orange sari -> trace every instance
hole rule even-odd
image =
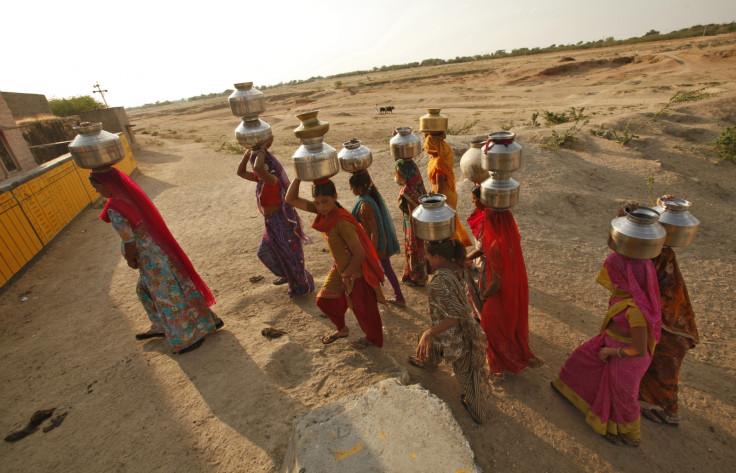
[[[427,170],[433,192],[438,192],[438,175],[446,175],[446,183],[444,194],[446,197],[446,203],[457,210],[458,195],[457,195],[454,171],[454,157],[451,147],[440,137],[431,135],[426,138],[425,149],[431,158],[428,164]],[[473,245],[458,216],[456,214],[456,231],[452,238],[459,241],[466,247]]]

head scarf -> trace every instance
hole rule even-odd
[[[398,199],[400,205],[405,201],[409,204],[407,208],[412,208],[419,205],[419,197],[426,194],[426,191],[421,174],[417,166],[413,160],[406,161],[399,158],[395,163],[395,170],[399,177],[404,182],[400,190]]]
[[[399,253],[399,241],[396,237],[396,230],[385,202],[376,189],[376,194],[378,197],[378,203],[369,195],[359,195],[351,212],[357,220],[360,214],[360,208],[363,202],[368,202],[373,210],[373,215],[376,220],[376,225],[378,232],[378,243],[377,252],[385,251],[387,257],[395,255]]]
[[[470,227],[472,232],[476,239],[480,239],[483,228],[485,217],[485,209],[480,209],[476,208],[467,219],[467,221]]]
[[[285,196],[290,184],[290,181],[282,165],[271,152],[267,151],[264,162],[267,171],[277,177],[279,185],[279,191],[281,199],[281,210],[288,222],[293,223],[296,233],[304,244],[308,244],[313,243],[311,239],[303,230],[302,222],[294,207],[286,203]],[[261,196],[264,182],[257,177],[257,174],[254,173],[257,179],[256,192],[256,202],[259,210],[263,215],[263,209],[261,205]],[[252,167],[254,165],[257,153],[252,153],[249,161]]]
[[[447,184],[450,189],[455,190],[454,165],[454,156],[451,147],[447,144],[445,140],[438,136],[428,135],[425,141],[425,149],[431,158],[428,164],[428,176],[431,183],[436,183],[436,174],[442,174],[447,176]]]
[[[215,301],[214,296],[195,270],[187,256],[174,238],[156,207],[139,186],[125,174],[114,168],[106,172],[91,172],[90,174],[111,192],[113,196],[107,200],[103,210],[99,217],[107,223],[111,222],[107,211],[111,209],[120,213],[135,227],[142,223],[154,241],[164,252],[175,265],[182,275],[192,280],[208,306],[214,305]]]
[[[332,228],[336,224],[341,220],[347,220],[355,226],[360,242],[365,254],[361,267],[365,281],[373,288],[377,287],[384,281],[384,274],[375,249],[372,243],[363,229],[353,215],[344,208],[338,207],[325,216],[319,212],[312,225],[312,228],[323,233],[328,233]]]
[[[615,252],[611,252],[604,263],[609,279],[614,286],[630,295],[637,307],[643,314],[647,322],[653,341],[659,343],[661,330],[661,312],[659,288],[656,272],[653,262],[648,259],[635,259],[626,257]]]
[[[520,236],[516,222],[511,211],[498,212],[489,208],[485,210],[485,218],[483,228],[483,247],[487,260],[486,273],[488,282],[492,279],[491,271],[495,270],[501,279],[500,296],[507,313],[517,315],[509,320],[499,320],[503,333],[512,334],[525,338],[523,346],[528,347],[528,279],[520,241]]]

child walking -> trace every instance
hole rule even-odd
[[[439,242],[427,242],[426,250],[429,263],[436,269],[429,286],[429,304],[432,327],[423,333],[418,344],[415,356],[410,356],[409,360],[412,365],[429,370],[435,369],[441,358],[452,364],[454,373],[464,392],[461,396],[461,401],[475,422],[482,424],[485,420],[485,408],[488,386],[488,380],[485,369],[486,337],[477,321],[472,317],[470,307],[467,301],[463,279],[459,275],[465,263],[465,250],[463,244],[456,240],[446,240]]]
[[[349,330],[345,323],[345,312],[351,307],[365,336],[355,340],[350,344],[357,349],[363,349],[371,345],[383,346],[382,322],[376,301],[386,302],[380,287],[383,277],[383,273],[375,251],[368,237],[353,216],[338,203],[336,189],[334,183],[328,179],[315,181],[312,190],[313,201],[299,197],[300,179],[296,177],[290,185],[285,198],[286,202],[298,209],[317,214],[311,227],[323,233],[334,261],[334,264],[317,296],[316,304],[336,327],[336,331],[322,338],[322,344],[330,344],[349,335]]]

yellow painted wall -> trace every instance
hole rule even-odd
[[[23,267],[85,208],[100,197],[88,181],[89,171],[78,167],[70,157],[57,158],[66,161],[0,195],[0,287],[4,284]],[[136,169],[135,159],[126,137],[122,133],[121,138],[126,154],[125,158],[114,166],[129,175]]]

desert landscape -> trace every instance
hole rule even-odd
[[[386,345],[356,351],[344,339],[324,347],[319,339],[333,328],[315,305],[314,295],[290,299],[255,255],[265,227],[255,204],[254,185],[235,174],[241,158],[233,134],[240,120],[232,115],[225,97],[130,111],[141,148],[135,152],[139,171],[134,177],[155,203],[174,234],[218,299],[214,309],[226,324],[195,352],[173,357],[165,340],[136,341],[133,335],[149,326],[135,292],[136,274],[122,259],[117,233],[98,219],[102,201],[81,213],[1,296],[0,429],[4,436],[25,426],[34,411],[51,408],[67,415],[62,425],[47,433],[39,431],[15,443],[1,442],[0,454],[3,472],[272,472],[280,469],[295,417],[389,377],[400,376],[425,387],[448,403],[484,471],[607,472],[731,471],[736,460],[736,296],[732,285],[736,277],[736,162],[719,160],[710,143],[728,126],[736,125],[736,34],[726,35],[372,73],[265,90],[268,110],[260,117],[271,125],[276,139],[272,149],[293,178],[289,158],[300,144],[291,131],[299,125],[295,114],[317,108],[331,127],[324,140],[336,148],[354,136],[374,151],[371,175],[390,208],[397,230],[401,228],[388,141],[395,126],[417,126],[427,107],[440,107],[450,121],[449,142],[455,150],[461,220],[472,212],[471,183],[463,178],[457,163],[473,137],[508,128],[523,147],[522,168],[513,175],[521,185],[520,203],[513,209],[520,230],[529,279],[531,347],[546,365],[493,383],[486,425],[475,425],[460,404],[460,388],[448,366],[429,374],[409,365],[407,358],[428,323],[425,288],[402,287],[409,306],[382,310]],[[685,359],[680,380],[680,428],[642,421],[643,445],[637,449],[613,446],[586,426],[582,414],[551,391],[549,384],[574,348],[597,332],[607,304],[607,292],[594,281],[605,258],[608,226],[623,200],[645,202],[667,192],[689,200],[701,225],[694,246],[675,250],[696,312],[701,342]],[[310,228],[313,244],[305,247],[306,265],[320,286],[332,264],[323,238]],[[546,127],[543,112],[570,113],[573,107],[581,120]],[[334,178],[342,205],[350,208],[354,200],[343,171]],[[271,341],[260,334],[268,326],[288,332]],[[549,140],[553,132],[575,137],[559,147]],[[249,77],[218,77],[224,89]],[[639,135],[625,146],[613,139],[626,133]],[[653,120],[678,92],[692,99],[673,103]],[[396,107],[392,114],[376,114],[375,105]],[[360,328],[350,314],[347,320],[354,339]],[[391,258],[396,271],[404,266],[403,254]],[[426,179],[426,155],[416,160]],[[423,413],[406,412],[407,422]],[[308,227],[312,216],[301,214]]]

